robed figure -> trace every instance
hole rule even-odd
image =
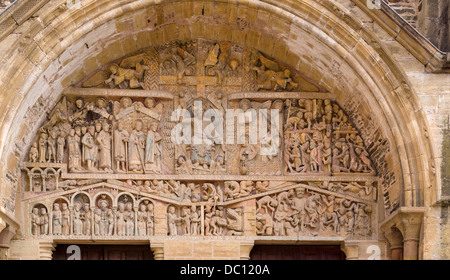
[[[144,132],[142,130],[143,126],[143,122],[140,120],[136,120],[135,125],[135,129],[131,132],[129,142],[129,169],[133,171],[137,171],[143,169],[145,145],[146,139]]]
[[[150,128],[148,132],[146,142],[145,164],[145,169],[147,170],[159,172],[161,169],[160,163],[161,157],[161,149],[160,142],[162,138],[160,134],[157,132],[158,126],[158,122],[153,122],[150,124]]]

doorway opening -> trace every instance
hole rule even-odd
[[[250,260],[345,260],[345,253],[341,251],[339,245],[255,245],[252,250],[250,256]]]
[[[154,260],[153,255],[149,244],[145,245],[93,245],[79,244],[75,245],[69,244],[58,244],[53,254],[53,260]]]

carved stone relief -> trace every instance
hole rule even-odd
[[[297,91],[300,79],[295,72],[260,53],[231,43],[197,40],[186,42],[172,42],[143,51],[106,66],[80,83],[77,94],[67,93],[49,114],[30,146],[23,168],[25,200],[30,208],[30,236],[51,235],[58,238],[137,239],[155,235],[166,236],[243,236],[252,233],[258,236],[335,236],[355,238],[372,238],[374,231],[371,224],[374,216],[378,182],[374,165],[361,135],[345,111],[327,95],[315,92],[308,95]],[[190,140],[175,144],[173,135]],[[254,130],[260,137],[256,144],[252,136]],[[235,138],[228,144],[228,132]],[[180,128],[189,128],[190,135]],[[235,114],[228,118],[230,109]],[[224,134],[216,132],[219,127]]]
[[[366,237],[372,235],[371,219],[372,206],[365,203],[353,201],[342,197],[337,197],[333,194],[325,194],[310,190],[306,190],[303,186],[298,188],[265,196],[257,200],[257,212],[256,216],[257,222],[257,234],[267,236],[298,236],[296,235],[316,236],[321,234]]]

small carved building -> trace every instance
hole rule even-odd
[[[111,1],[25,1],[8,5],[0,15],[0,196],[0,259],[67,259],[74,248],[64,244],[76,245],[83,258],[127,258],[110,252],[131,251],[137,259],[242,259],[301,258],[308,252],[310,258],[336,259],[448,259],[446,216],[450,192],[448,177],[450,67],[444,36],[428,40],[420,34],[425,3],[409,2],[407,21],[394,11],[398,4],[360,0],[328,1],[229,1],[225,0]],[[277,255],[283,247],[285,256]],[[89,244],[102,244],[93,249]]]

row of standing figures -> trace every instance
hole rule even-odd
[[[31,234],[36,236],[53,234],[54,235],[89,235],[93,234],[99,236],[111,236],[115,235],[122,236],[145,236],[154,234],[154,213],[153,204],[140,203],[138,211],[134,211],[132,203],[127,203],[119,202],[116,210],[107,207],[107,203],[100,201],[98,207],[92,210],[89,204],[75,203],[74,209],[70,210],[66,203],[61,204],[57,203],[53,204],[53,209],[49,214],[44,206],[33,208],[31,216]]]

